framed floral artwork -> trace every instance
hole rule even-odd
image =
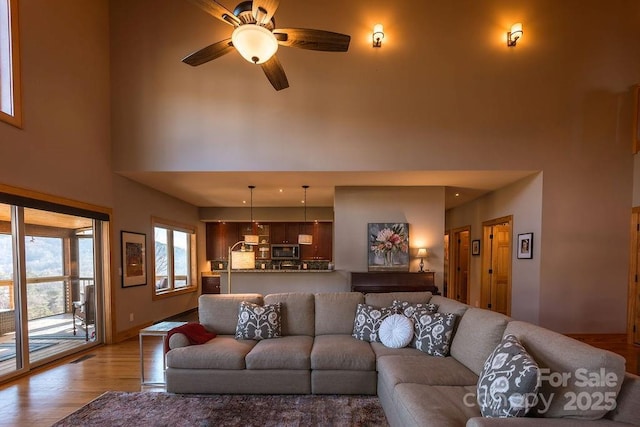
[[[368,223],[368,271],[409,271],[409,223]]]

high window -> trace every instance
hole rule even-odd
[[[172,224],[162,220],[154,219],[153,224],[154,232],[153,236],[154,260],[154,294],[158,296],[195,291],[197,286],[195,271],[196,267],[195,246],[195,230],[188,226]]]
[[[21,105],[19,71],[18,15],[18,0],[0,0],[0,120],[4,121],[17,127],[21,127]]]

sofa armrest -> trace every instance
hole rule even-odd
[[[627,372],[625,375],[623,383],[616,402],[617,404],[615,409],[607,414],[606,418],[616,421],[627,423],[635,425],[640,425],[640,377]]]
[[[183,347],[189,346],[190,342],[186,335],[181,333],[173,333],[169,339],[169,349],[173,349]]]

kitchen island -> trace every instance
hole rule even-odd
[[[231,293],[259,293],[264,295],[274,293],[303,292],[315,293],[330,292],[348,292],[350,288],[350,277],[349,272],[336,270],[300,270],[296,269],[286,270],[263,269],[258,270],[233,270],[231,274]],[[220,271],[221,293],[228,293],[228,271]]]

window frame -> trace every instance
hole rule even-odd
[[[11,106],[12,110],[11,114],[4,111],[0,110],[0,120],[16,127],[22,128],[22,112],[20,58],[18,16],[18,0],[0,0],[7,3],[8,11],[7,17],[8,21],[2,23],[7,25],[9,38],[10,52],[8,56],[10,72],[8,88],[11,93]],[[0,92],[7,89],[2,82],[5,79],[0,75]]]
[[[154,300],[195,292],[198,290],[196,244],[196,227],[156,217],[152,217],[152,229],[151,236],[152,242],[151,247],[153,252],[151,257],[153,274],[152,283],[152,296]],[[187,233],[189,237],[188,240],[189,247],[187,253],[189,258],[188,279],[188,285],[184,287],[175,288],[175,277],[173,265],[173,254],[175,250],[172,239],[173,231]],[[168,233],[167,250],[167,277],[169,284],[169,288],[165,290],[157,290],[156,287],[157,280],[156,275],[156,249],[155,228],[161,228],[172,232]]]

